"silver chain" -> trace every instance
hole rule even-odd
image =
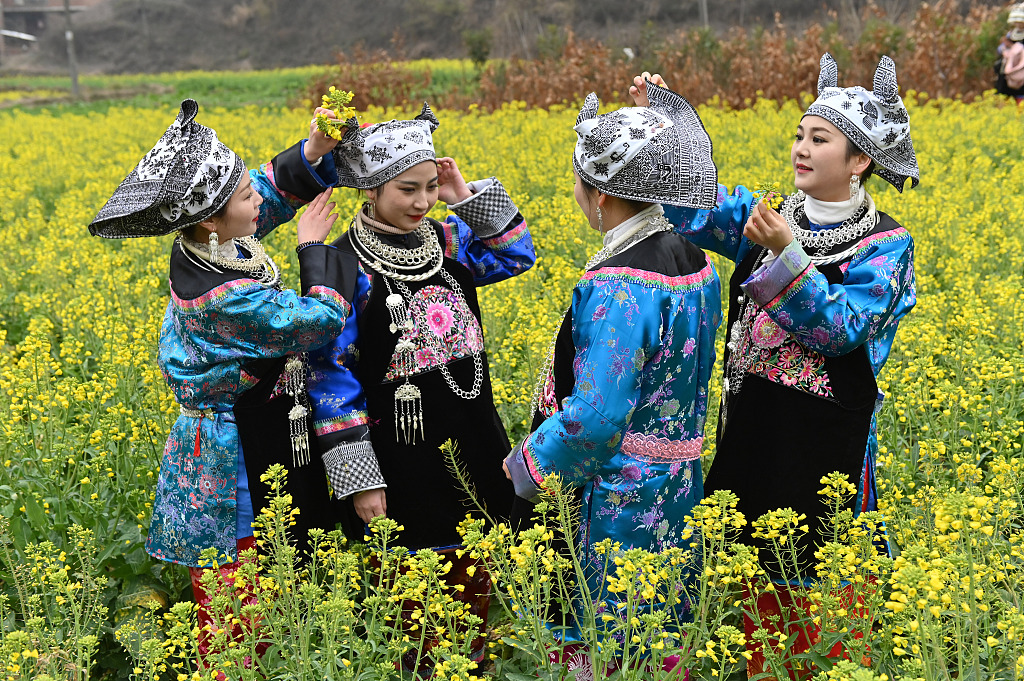
[[[426,337],[431,350],[440,363],[438,368],[452,392],[460,398],[468,400],[476,399],[481,392],[483,376],[482,350],[472,353],[474,364],[474,378],[471,390],[465,390],[458,385],[443,360],[445,355],[441,340],[426,333],[427,324],[425,318],[406,321],[409,307],[407,301],[411,302],[412,294],[407,285],[400,280],[395,282],[400,292],[405,309],[404,314],[399,316],[398,306],[393,304],[393,292],[387,277],[385,281],[389,292],[388,307],[392,317],[392,327],[396,327],[396,323],[401,318],[406,324],[397,324],[398,328],[404,329],[397,348],[402,347],[404,352],[412,354],[414,346],[409,339],[414,323],[421,329],[421,336]],[[447,270],[442,268],[440,272],[444,280],[459,299],[465,301],[462,289],[458,282]]]

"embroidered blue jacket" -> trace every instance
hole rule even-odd
[[[173,244],[171,262],[171,298],[161,328],[157,363],[180,406],[192,410],[209,410],[205,417],[179,415],[170,431],[160,468],[146,549],[155,558],[191,566],[200,566],[200,552],[214,546],[221,558],[235,559],[239,436],[231,410],[239,396],[258,382],[244,367],[254,360],[278,357],[319,348],[342,331],[352,306],[332,287],[304,276],[305,295],[266,287],[240,273],[211,288],[201,286],[203,274],[195,271],[198,266],[181,252],[180,244]],[[256,234],[259,239],[293,217],[300,202],[278,188],[272,162],[250,172],[253,186],[263,197]],[[185,291],[182,280],[189,278],[199,282],[199,288]],[[306,261],[315,254],[311,251],[300,257],[300,271],[306,272]],[[290,151],[301,154],[301,144]]]
[[[592,601],[606,604],[598,609],[615,617],[622,594],[608,593],[601,577],[606,556],[596,553],[594,545],[608,538],[625,549],[640,548],[655,552],[681,545],[686,516],[704,495],[700,461],[708,401],[707,389],[715,358],[714,338],[721,321],[720,281],[714,267],[700,249],[671,231],[650,236],[584,274],[573,291],[571,304],[557,342],[554,361],[541,401],[545,419],[535,423],[535,431],[505,460],[521,497],[531,498],[545,475],[557,472],[569,487],[578,489],[582,499],[579,533]],[[579,639],[575,626],[562,634],[568,640]],[[686,615],[684,607],[673,612],[678,624]],[[582,603],[577,602],[577,616],[582,616]]]

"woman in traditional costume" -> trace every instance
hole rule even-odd
[[[282,463],[289,471],[289,489],[303,500],[301,518],[332,530],[339,516],[330,502],[322,468],[309,464],[312,443],[307,414],[304,354],[326,344],[342,330],[352,307],[342,271],[345,255],[324,246],[307,245],[325,239],[333,222],[327,192],[317,197],[299,222],[298,241],[306,243],[298,257],[303,295],[281,288],[279,268],[259,241],[280,224],[291,219],[300,203],[279,186],[280,177],[294,185],[331,186],[312,167],[335,143],[317,131],[257,170],[246,171],[245,163],[208,128],[194,121],[199,109],[194,100],[184,100],[176,120],[125,179],[89,225],[92,234],[108,238],[156,236],[177,232],[170,254],[170,299],[160,332],[158,364],[182,411],[170,431],[162,459],[146,549],[154,558],[189,566],[201,624],[214,622],[200,579],[209,562],[200,557],[205,549],[215,547],[222,574],[233,574],[239,553],[254,546],[252,523],[270,492],[258,478],[271,463]],[[200,637],[200,653],[207,653],[208,633]],[[301,539],[309,525],[301,523],[296,532]]]
[[[836,63],[827,52],[822,58],[817,98],[800,120],[791,152],[797,192],[785,199],[777,213],[741,185],[729,196],[723,186],[709,220],[696,222],[688,212],[668,208],[665,215],[695,242],[737,262],[730,284],[727,342],[716,455],[704,486],[708,492],[725,488],[739,495],[738,509],[751,521],[774,509],[788,507],[805,516],[810,530],[796,541],[802,577],[812,576],[815,547],[823,543],[823,517],[827,508],[818,493],[822,477],[837,470],[859,488],[849,506],[855,514],[876,509],[875,464],[878,449],[875,416],[883,398],[875,380],[888,358],[899,322],[916,304],[912,237],[892,217],[878,210],[863,185],[875,173],[901,192],[908,177],[916,187],[920,173],[910,134],[908,113],[899,95],[894,62],[883,56],[874,76],[873,92],[860,87],[838,88]],[[779,565],[770,559],[761,561],[770,576],[784,584]],[[752,538],[749,525],[739,540],[760,546],[765,557],[767,544]],[[764,659],[758,649],[747,670],[759,674]],[[807,634],[802,639],[790,652],[807,649]],[[639,77],[636,86],[651,93]],[[755,627],[748,617],[748,635]],[[790,600],[788,588],[779,593]]]
[[[449,438],[457,444],[463,469],[481,501],[494,518],[508,518],[512,511],[514,492],[499,467],[510,444],[493,402],[476,288],[518,275],[531,267],[536,257],[527,225],[501,183],[494,177],[466,184],[453,159],[436,158],[432,135],[439,122],[426,104],[413,120],[393,120],[360,128],[354,118],[334,152],[339,186],[361,189],[368,199],[345,232],[331,247],[350,256],[344,276],[355,281],[354,305],[340,336],[312,358],[310,393],[314,403],[315,426],[325,460],[332,463],[331,486],[348,508],[346,530],[353,539],[362,540],[365,522],[384,514],[403,527],[396,541],[409,549],[443,549],[461,544],[457,526],[473,508],[439,448]],[[459,596],[473,605],[473,612],[485,618],[491,585],[485,570],[465,570],[473,561],[450,552],[455,565],[449,576],[467,586]],[[439,198],[455,213],[442,222],[425,217]]]
[[[573,164],[577,179],[574,196],[591,226],[603,234],[604,247],[589,260],[551,347],[534,396],[535,415],[531,433],[504,462],[520,498],[533,499],[548,474],[557,473],[581,498],[579,552],[589,579],[559,635],[569,644],[561,659],[572,669],[589,666],[585,650],[578,650],[584,597],[607,605],[600,611],[615,616],[625,596],[608,592],[601,576],[605,559],[593,546],[608,538],[622,547],[658,551],[681,544],[687,515],[704,494],[700,461],[707,408],[707,388],[714,362],[714,338],[721,321],[720,286],[717,273],[703,251],[674,230],[660,204],[679,206],[698,214],[714,207],[718,188],[711,142],[695,110],[678,94],[660,88],[651,94],[650,107],[625,108],[598,116],[598,98],[589,94],[577,120]],[[676,624],[686,617],[684,606],[673,614]]]

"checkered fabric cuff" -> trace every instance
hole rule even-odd
[[[327,476],[336,497],[342,499],[359,492],[386,487],[377,462],[371,443],[367,441],[358,441],[339,444],[322,455]]]
[[[518,213],[517,208],[501,183],[495,176],[488,179],[471,182],[468,187],[474,192],[472,196],[461,202],[447,206],[459,217],[464,220],[479,238],[488,238],[496,236],[504,230]]]

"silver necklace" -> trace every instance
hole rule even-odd
[[[416,229],[415,234],[420,238],[420,247],[408,249],[393,246],[378,238],[362,221],[361,212],[356,214],[349,232],[351,241],[358,257],[366,265],[379,274],[397,281],[424,281],[441,270],[443,259],[443,251],[435,233],[425,218]],[[415,274],[410,272],[428,267],[428,270]]]
[[[190,252],[214,265],[246,273],[250,275],[260,283],[269,287],[276,286],[280,281],[280,272],[276,264],[263,247],[260,241],[251,235],[234,239],[235,243],[242,246],[251,256],[247,258],[226,258],[217,253],[216,248],[211,248],[209,244],[199,243],[180,233],[178,239],[180,244]]]
[[[401,334],[395,348],[397,374],[405,378],[405,382],[396,390],[394,404],[396,439],[400,437],[407,444],[415,444],[417,430],[421,440],[425,439],[425,426],[422,405],[422,392],[409,379],[415,371],[415,352],[423,347],[413,340],[413,330],[418,327],[421,331],[421,338],[426,337],[428,347],[439,362],[439,371],[453,393],[464,400],[475,400],[482,390],[483,368],[482,351],[473,353],[474,377],[471,389],[466,390],[458,385],[444,361],[444,348],[439,338],[435,338],[426,331],[428,327],[425,315],[421,314],[415,319],[411,319],[409,314],[412,292],[404,282],[396,280],[395,285],[400,293],[395,293],[389,277],[385,276],[384,281],[389,293],[385,301],[391,319],[390,332]],[[442,268],[439,273],[460,301],[465,299],[461,286],[451,273]]]
[[[671,231],[674,226],[662,215],[657,215],[642,221],[593,255],[586,264],[584,270],[588,271],[601,262],[628,249],[637,243],[658,232]],[[543,409],[542,399],[545,388],[552,375],[555,351],[558,336],[561,326],[561,322],[555,329],[547,348],[544,361],[535,382],[531,400],[533,410],[532,415]],[[551,415],[545,412],[545,416]]]
[[[799,223],[803,215],[806,196],[803,191],[798,191],[786,199],[780,211],[795,237],[803,247],[828,250],[834,247],[860,238],[876,225],[876,214],[871,209],[870,200],[868,196],[855,213],[838,226],[830,229],[812,230],[802,228]]]

